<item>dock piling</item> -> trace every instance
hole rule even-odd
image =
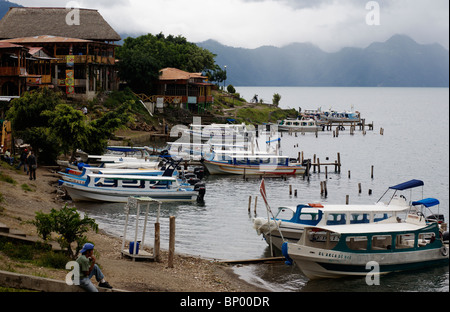
[[[169,221],[169,247],[168,262],[168,266],[169,268],[173,268],[174,267],[173,263],[175,250],[175,218],[174,216],[170,216]]]

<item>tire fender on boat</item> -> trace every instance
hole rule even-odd
[[[448,256],[448,249],[444,246],[443,245],[440,249],[442,256]]]

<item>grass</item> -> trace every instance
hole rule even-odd
[[[41,243],[27,244],[16,243],[12,243],[6,239],[0,237],[0,251],[6,256],[15,261],[26,263],[30,263],[34,265],[50,268],[60,269],[64,269],[67,262],[70,261],[69,257],[65,254],[61,252],[55,252],[47,245]]]
[[[35,192],[36,190],[31,189],[31,187],[27,184],[25,183],[21,185],[21,187],[24,191],[28,192],[26,191],[31,192]]]
[[[16,181],[11,177],[9,175],[5,174],[2,172],[0,172],[0,181],[1,181],[15,185],[17,184],[17,181]]]

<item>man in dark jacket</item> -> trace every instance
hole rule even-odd
[[[28,166],[30,174],[29,175],[29,179],[32,180],[32,179],[36,180],[36,176],[37,160],[32,150],[30,153],[30,154],[27,159]]]
[[[28,151],[27,149],[23,149],[25,150],[21,153],[19,165],[15,168],[17,169],[21,169],[20,168],[23,164],[24,168],[24,172],[27,172],[28,175],[27,165],[27,161]]]

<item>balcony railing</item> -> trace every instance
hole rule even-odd
[[[25,70],[24,68],[16,67],[0,67],[0,76],[18,76]]]
[[[115,63],[115,59],[114,57],[110,57],[91,55],[71,55],[71,56],[73,60],[74,64],[99,63],[98,64],[114,65]],[[59,65],[60,64],[67,63],[67,55],[58,55],[55,57],[59,59],[57,61]]]

